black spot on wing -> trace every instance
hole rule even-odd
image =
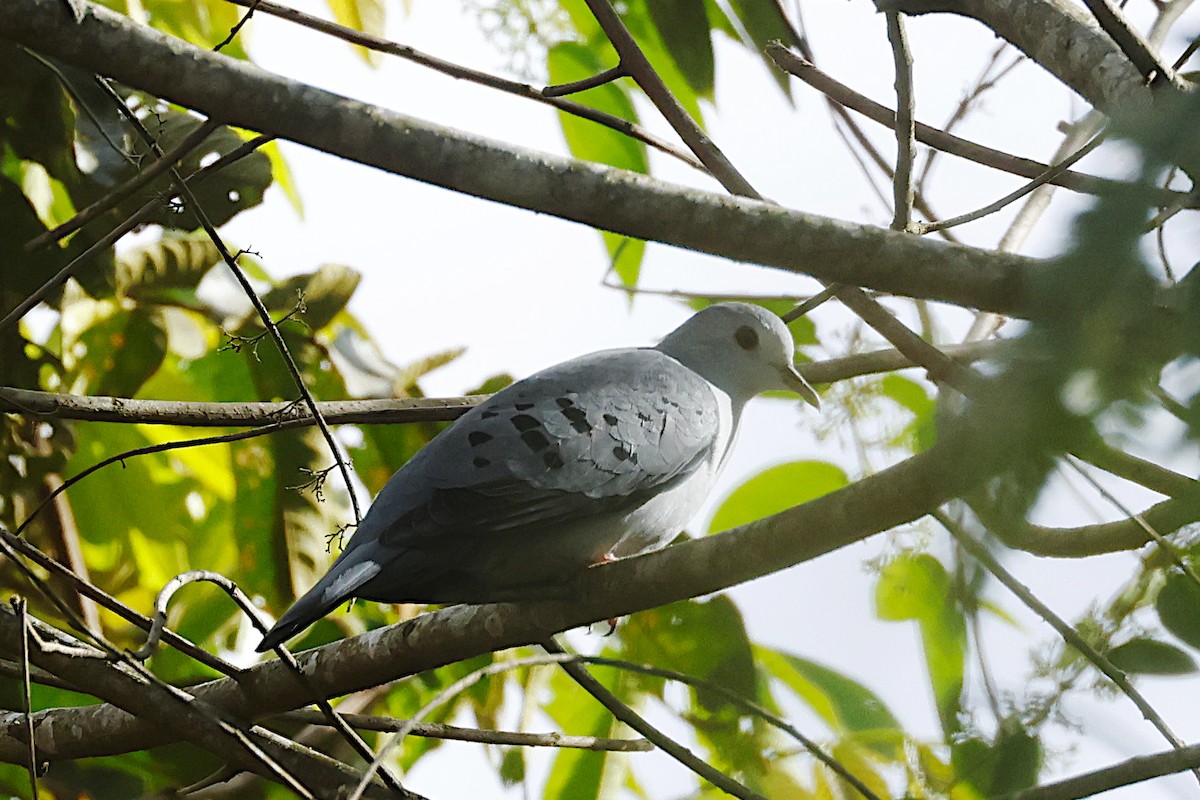
[[[614,415],[610,413],[605,413],[603,417],[606,423],[610,426],[616,426],[619,422],[618,418]]]
[[[542,458],[545,466],[550,469],[559,469],[563,467],[565,463],[557,451],[552,450],[545,453]]]
[[[546,436],[538,430],[534,429],[526,430],[521,433],[521,439],[528,447],[536,452],[545,449],[550,443]]]
[[[472,462],[475,467],[480,468],[486,467],[490,465],[490,460],[486,458],[482,457],[475,457]]]
[[[524,411],[533,408],[535,404],[527,402],[514,403],[514,408],[519,411]]]
[[[633,464],[636,465],[638,461],[637,454],[622,446],[617,446],[612,449],[613,456],[620,462],[628,461]]]
[[[541,423],[535,418],[529,415],[520,414],[512,417],[511,422],[518,431],[523,432],[535,429],[541,427]]]
[[[570,422],[571,426],[576,432],[583,433],[587,433],[592,430],[592,426],[587,420],[586,412],[577,407],[571,406],[566,406],[561,409],[561,413]]]
[[[468,441],[471,446],[478,446],[492,440],[493,436],[483,431],[473,431],[468,434]]]
[[[498,416],[498,412],[494,410],[490,409],[485,409],[481,414],[482,419],[489,419]]]

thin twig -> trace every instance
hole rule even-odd
[[[625,69],[619,63],[617,66],[607,69],[593,76],[576,81],[544,87],[541,92],[544,97],[561,97],[599,87],[627,76]]]
[[[166,425],[203,428],[212,427],[255,427],[260,435],[316,424],[306,408],[293,402],[204,402],[130,399],[105,396],[78,396],[0,386],[0,412],[36,418],[69,419],[133,424]],[[491,395],[475,395],[466,397],[323,401],[318,405],[329,424],[399,424],[455,420]],[[894,349],[883,349],[799,364],[797,368],[809,383],[829,384],[862,376],[924,365]],[[935,345],[941,352],[957,361],[967,363],[998,356],[1005,345],[1003,340]],[[112,463],[128,457],[183,447],[217,444],[249,438],[250,434],[242,432],[142,447],[107,459],[104,463]],[[803,312],[806,304],[797,307]]]
[[[146,168],[121,185],[115,188],[57,227],[29,240],[24,246],[25,252],[30,252],[64,238],[97,217],[121,203],[173,166],[198,147],[224,123],[210,118],[202,122],[173,149],[157,159]]]
[[[1065,460],[1073,469],[1082,478],[1106,501],[1129,519],[1133,520],[1159,547],[1167,556],[1196,586],[1200,588],[1200,577],[1192,566],[1182,557],[1177,548],[1160,533],[1140,514],[1136,513],[1103,486],[1086,470],[1080,465],[1077,459],[1068,456]]]
[[[143,223],[165,202],[171,202],[176,193],[149,201],[78,255],[73,258],[57,273],[46,281],[0,320],[0,332],[16,323],[31,309],[44,300],[58,287],[75,275],[76,271],[90,260],[93,255],[109,248],[119,239]],[[211,164],[202,168],[187,178],[186,183],[190,185],[202,180],[273,140],[274,136],[259,136],[246,142]]]
[[[540,734],[516,731],[487,730],[438,723],[420,722],[411,725],[407,734],[425,737],[487,744],[575,749],[616,752],[645,752],[655,749],[647,739],[618,739],[569,735],[553,732]],[[356,729],[392,733],[400,731],[410,720],[359,714],[340,713],[341,718]],[[319,711],[299,710],[277,715],[274,720],[315,725],[328,724],[325,715]]]
[[[459,65],[385,39],[312,16],[266,0],[225,0],[231,3],[284,19],[370,50],[399,57],[454,78],[474,83],[548,105],[562,111],[612,129],[638,140],[697,169],[705,171],[705,167],[692,155],[632,122],[571,100],[546,95],[538,88]]]
[[[157,596],[152,626],[144,646],[131,656],[140,662],[149,658],[156,650],[167,620],[167,609],[173,595],[184,586],[197,581],[209,582],[221,588],[236,604],[260,633],[265,635],[268,629],[252,600],[230,579],[220,573],[204,570],[196,570],[179,574],[166,583]],[[332,726],[363,759],[370,762],[374,756],[369,746],[314,687],[289,651],[281,644],[274,649],[313,697],[327,723]],[[397,778],[387,768],[381,767],[379,773],[385,785],[398,794],[403,794],[404,789]]]
[[[212,48],[214,52],[218,52],[231,43],[235,39],[242,29],[250,20],[259,5],[258,0],[252,0],[247,6],[247,11],[230,30],[226,37]]]
[[[901,12],[888,9],[885,13],[888,39],[892,49],[897,100],[897,110],[894,128],[897,144],[897,154],[893,182],[893,202],[894,214],[891,226],[894,230],[907,231],[911,220],[914,194],[913,173],[915,144],[914,133],[915,101],[912,77],[912,59]]]
[[[693,153],[725,188],[733,194],[759,199],[763,199],[684,109],[649,62],[609,0],[585,0],[589,8],[617,52],[621,64]]]
[[[674,96],[650,63],[608,0],[586,0],[588,6],[630,75],[668,122],[726,190],[734,194],[763,199],[704,132]],[[932,375],[943,377],[962,392],[970,369],[952,361],[906,327],[881,305],[857,287],[840,285],[832,288],[843,303],[865,319],[864,312],[871,318],[868,323],[901,352],[925,366]]]
[[[37,515],[57,497],[75,484],[99,470],[114,463],[120,463],[129,458],[189,447],[228,443],[261,435],[288,427],[285,423],[271,423],[259,429],[185,440],[171,441],[132,449],[104,459],[72,476],[50,492],[25,518],[15,530],[15,534],[20,536]],[[314,423],[307,421],[301,422],[292,422],[291,426]]]
[[[16,562],[14,554],[20,554],[44,569],[71,583],[75,590],[130,623],[148,632],[152,624],[151,620],[74,573],[24,539],[18,537],[0,527],[0,543],[6,550],[6,554]],[[235,677],[242,672],[238,668],[198,647],[167,628],[162,635],[163,639],[174,648],[203,664],[226,676]]]
[[[587,664],[612,667],[684,683],[688,686],[717,694],[749,713],[765,721],[792,737],[811,755],[846,782],[867,800],[881,800],[878,796],[860,779],[834,758],[826,753],[818,744],[782,718],[770,712],[762,706],[719,684],[673,670],[616,659],[597,656],[578,656],[578,662]]]
[[[818,307],[836,296],[836,288],[832,287],[826,287],[822,291],[799,303],[792,309],[782,316],[783,321],[788,324],[806,315]]]
[[[27,766],[33,800],[38,800],[40,793],[38,778],[38,768],[35,733],[33,720],[29,649],[29,625],[27,613],[27,603],[24,598],[16,597],[12,602],[17,613],[18,623],[21,629],[19,658],[23,698],[23,712],[28,740],[28,761]]]
[[[1085,5],[1089,8],[1101,27],[1112,39],[1138,70],[1148,85],[1154,89],[1173,86],[1174,81],[1173,71],[1163,65],[1146,40],[1131,26],[1118,9],[1114,8],[1108,0],[1084,0]]]
[[[1102,131],[1072,155],[1052,166],[1044,173],[1018,189],[992,203],[974,211],[952,218],[934,222],[913,225],[914,233],[923,234],[953,227],[985,217],[1000,210],[1034,191],[1092,152],[1106,141],[1107,133]]]
[[[176,188],[216,248],[251,303],[277,349],[296,387],[313,416],[340,473],[350,500],[356,524],[361,522],[362,516],[347,460],[343,458],[331,431],[317,407],[315,399],[305,383],[304,379],[278,327],[271,318],[269,311],[217,231],[207,213],[176,168],[170,166],[169,171]],[[126,118],[148,147],[162,158],[162,150],[146,128],[121,99],[105,78],[95,76],[96,83],[110,96],[118,110]]]
[[[1033,593],[1002,566],[986,547],[941,511],[934,510],[931,514],[954,538],[958,543],[978,561],[1027,607],[1050,625],[1068,645],[1073,648],[1110,680],[1130,699],[1142,714],[1163,736],[1175,749],[1182,749],[1185,745],[1144,697],[1130,682],[1124,673],[1114,665],[1108,658],[1093,647],[1071,626],[1037,598]],[[1200,770],[1196,770],[1196,777],[1200,781]]]
[[[979,102],[986,93],[995,87],[1026,58],[1023,54],[1014,58],[993,74],[1002,56],[1012,45],[1002,40],[993,51],[988,61],[973,85],[962,97],[943,125],[942,130],[949,135],[957,125],[965,120],[971,112],[974,105]],[[931,147],[916,183],[916,188],[919,192],[925,187],[933,172],[934,166],[944,151]]]
[[[881,125],[891,128],[895,125],[895,112],[846,86],[814,65],[809,59],[796,54],[780,44],[768,44],[766,52],[780,68],[801,80],[840,106],[850,109]],[[914,133],[916,140],[940,151],[1028,179],[1034,179],[1051,169],[1051,165],[996,150],[920,122],[914,122]],[[1081,193],[1098,194],[1125,183],[1083,173],[1067,170],[1053,176],[1051,183]],[[1188,193],[1162,189],[1152,196],[1164,203],[1177,201],[1194,204],[1195,200]]]
[[[268,427],[282,429],[316,424],[308,409],[295,401],[277,402],[203,402],[131,399],[106,396],[87,396],[52,393],[0,386],[0,412],[47,418],[195,427]],[[445,398],[407,398],[339,401],[323,401],[317,404],[330,424],[385,424],[448,421],[460,416],[491,395]]]
[[[451,684],[439,692],[427,702],[409,719],[403,721],[396,732],[380,747],[358,785],[346,800],[360,800],[371,778],[388,755],[402,744],[406,736],[413,731],[414,726],[435,710],[464,691],[490,675],[521,668],[559,662],[564,660],[564,656],[533,656],[493,663],[476,670]],[[565,656],[568,660],[572,656]]]
[[[1004,795],[994,800],[1078,800],[1121,787],[1131,785],[1155,778],[1200,767],[1200,744],[1193,744],[1181,749],[1170,750],[1132,758],[1113,765],[1069,778]]]
[[[560,666],[577,683],[605,707],[616,718],[652,742],[659,748],[693,772],[727,793],[745,800],[765,800],[761,796],[696,756],[689,750],[652,725],[590,675],[585,667],[572,657],[552,638],[548,638],[539,644],[548,654],[561,658]]]

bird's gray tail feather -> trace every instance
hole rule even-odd
[[[381,566],[377,560],[367,557],[365,553],[347,551],[331,569],[313,588],[294,603],[267,633],[256,649],[260,653],[273,648],[312,625],[343,602],[355,596],[356,590],[380,572]]]

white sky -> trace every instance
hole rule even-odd
[[[630,306],[623,294],[600,286],[607,263],[597,234],[581,226],[454,194],[290,145],[283,145],[306,207],[301,221],[275,190],[263,207],[239,216],[225,228],[233,243],[256,250],[274,276],[309,271],[326,262],[348,263],[364,275],[351,307],[398,365],[455,346],[468,346],[465,356],[422,381],[430,395],[456,395],[501,370],[519,376],[586,351],[653,342],[687,316],[681,305],[662,297],[641,296]],[[882,697],[909,732],[936,738],[937,725],[914,626],[875,622],[871,602],[874,581],[862,562],[912,539],[900,534],[877,538],[731,591],[755,640],[820,661],[865,683]],[[850,156],[834,136],[823,103],[814,92],[793,82],[797,108],[789,107],[757,58],[723,41],[717,48],[718,114],[707,108],[710,135],[762,193],[794,208],[884,226],[891,214],[876,201]],[[565,155],[555,116],[545,107],[443,77],[393,58],[371,71],[346,45],[263,15],[251,26],[251,52],[266,69],[433,122]],[[766,465],[793,459],[825,459],[857,471],[857,459],[833,402],[819,414],[781,402],[759,400],[747,410],[738,446],[716,493],[717,498]],[[1047,160],[1060,140],[1054,123],[1077,116],[1083,106],[1033,64],[1023,64],[956,133],[1035,158]],[[882,19],[867,1],[805,3],[809,31],[822,68],[870,97],[892,104],[892,67]],[[940,126],[995,46],[995,38],[976,23],[945,17],[910,18],[919,119]],[[815,284],[799,277],[651,244],[642,270],[644,288],[810,294]],[[1068,620],[1121,589],[1134,557],[1120,555],[1067,563],[1012,554],[1007,565]],[[1090,740],[1053,760],[1052,774],[1071,774],[1166,746],[1123,698],[1108,702],[1078,701],[1068,705]],[[504,60],[454,3],[418,0],[407,17],[392,13],[388,37],[468,66],[501,72]],[[432,797],[502,796],[477,744],[449,744],[417,765],[409,786]],[[990,655],[1001,687],[1019,693],[1026,687],[1029,646],[1053,640],[1050,631],[997,588],[991,597],[1019,618],[1021,628],[989,625]],[[944,216],[972,209],[1013,190],[1020,182],[943,156],[933,181],[932,203]],[[1181,680],[1145,680],[1139,685],[1187,741],[1200,739],[1200,702]],[[664,755],[636,755],[637,772],[655,798],[682,795],[692,778]],[[1061,247],[1065,223],[1082,205],[1064,191],[1023,251],[1046,256]],[[958,230],[968,242],[993,247],[1014,212],[1010,210]],[[1177,778],[1111,794],[1115,797],[1171,798],[1188,790],[1188,779]],[[656,175],[719,190],[718,186],[669,159],[655,158]],[[815,317],[830,342],[844,341],[846,315],[825,307]],[[1080,519],[1061,492],[1043,511],[1047,520]],[[795,721],[819,739],[823,731],[812,716],[796,708]],[[889,133],[864,122],[885,154],[893,151]],[[643,120],[667,137],[671,132],[642,104]],[[948,325],[961,334],[967,315],[947,312]],[[323,16],[321,4],[308,0],[294,5]],[[592,647],[587,636],[574,635],[577,646]],[[1193,221],[1178,224],[1194,235]]]

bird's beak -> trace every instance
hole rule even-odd
[[[820,408],[820,400],[817,393],[792,365],[781,370],[783,388],[798,394],[808,403],[815,408]]]

